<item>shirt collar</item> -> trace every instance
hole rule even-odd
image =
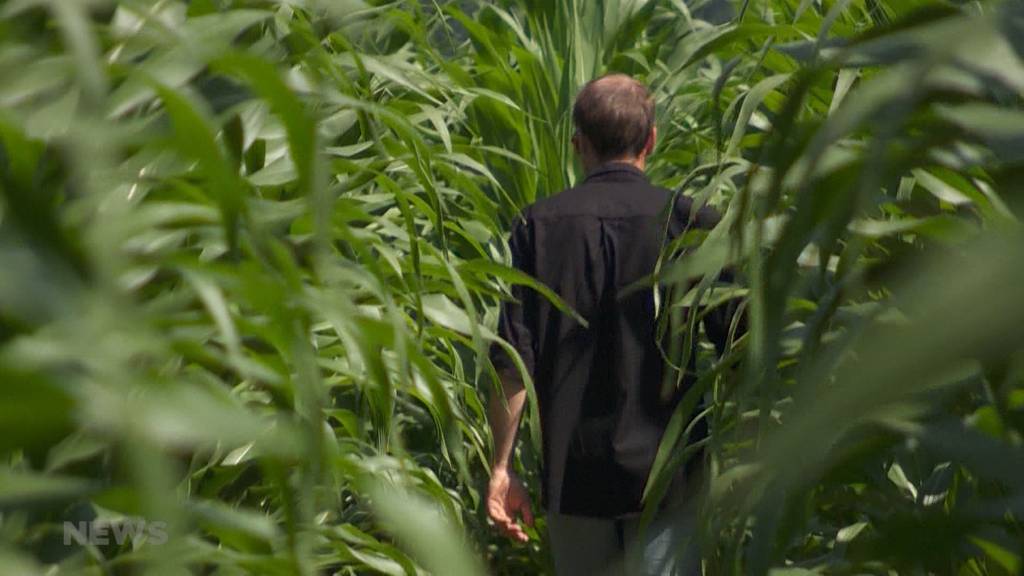
[[[623,178],[632,179],[637,178],[647,180],[646,174],[641,170],[632,164],[624,162],[609,162],[599,166],[591,172],[585,176],[584,181],[602,180],[614,175]]]

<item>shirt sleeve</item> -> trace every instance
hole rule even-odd
[[[531,377],[534,373],[535,359],[535,344],[534,331],[536,298],[533,291],[517,283],[511,287],[512,299],[504,301],[501,307],[498,325],[498,336],[509,343],[519,355]],[[513,267],[529,275],[534,275],[532,238],[529,221],[519,218],[513,226],[509,240]],[[497,343],[493,343],[490,349],[490,359],[496,370],[502,372],[516,369],[516,364],[506,350]]]

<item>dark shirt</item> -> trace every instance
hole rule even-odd
[[[657,345],[654,296],[650,287],[622,295],[623,289],[653,272],[665,241],[689,228],[712,228],[720,218],[708,207],[691,214],[692,200],[680,195],[670,213],[671,191],[651,185],[643,173],[631,165],[614,163],[595,170],[579,185],[529,206],[514,225],[509,242],[515,266],[552,288],[590,324],[586,328],[531,289],[513,289],[514,301],[506,302],[500,313],[499,335],[515,347],[533,378],[538,396],[543,442],[542,490],[545,507],[551,512],[600,517],[625,517],[641,511],[641,496],[661,438],[675,406],[693,380],[691,375],[668,400],[660,395],[665,366]],[[498,371],[513,369],[512,361],[496,346],[491,358]],[[705,331],[717,340],[724,340],[725,328],[705,323]],[[670,217],[668,235],[664,226]]]

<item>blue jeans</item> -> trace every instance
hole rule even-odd
[[[664,510],[651,523],[643,534],[638,533],[638,519],[625,519],[621,520],[557,514],[549,514],[546,519],[556,576],[624,575],[629,576],[701,576],[700,557],[697,539],[697,508],[695,499],[689,499],[681,505]]]

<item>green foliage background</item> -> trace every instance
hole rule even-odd
[[[690,407],[706,394],[710,480],[702,521],[706,574],[1019,574],[1024,543],[1019,516],[1024,508],[1023,269],[1020,184],[1024,179],[1024,11],[1020,3],[913,0],[747,0],[733,5],[675,0],[330,1],[210,0],[8,0],[0,4],[0,569],[10,574],[416,574],[529,574],[547,571],[542,524],[526,547],[505,542],[488,528],[480,503],[490,447],[483,405],[495,379],[484,353],[495,340],[496,306],[512,283],[537,284],[507,267],[506,229],[521,207],[576,180],[569,148],[571,101],[581,83],[605,71],[623,71],[649,83],[657,98],[660,143],[649,170],[653,180],[718,207],[726,217],[707,237],[684,236],[667,253],[655,280],[669,287],[661,328],[676,333],[665,361],[684,367],[688,339],[700,339],[694,309],[742,296],[750,325],[721,360],[700,349],[701,378],[674,419],[653,471],[648,496],[653,507],[670,471],[692,455]],[[169,524],[167,544],[63,545],[63,523],[91,520],[119,525],[136,516]],[[534,413],[518,460],[528,479],[536,472]],[[738,272],[735,286],[715,280],[727,265]]]

